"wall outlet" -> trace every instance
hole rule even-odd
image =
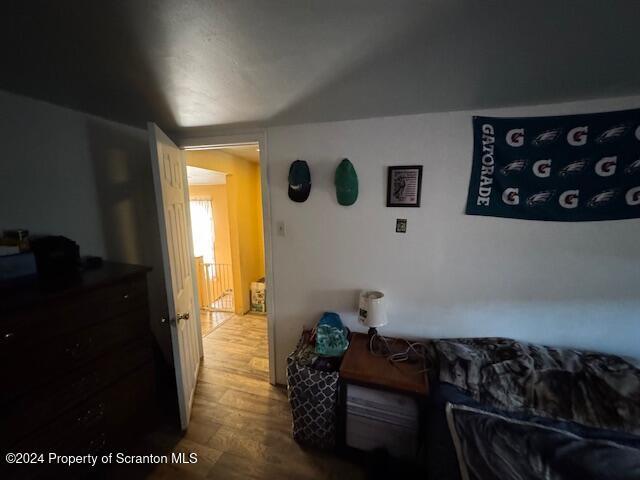
[[[277,232],[278,236],[282,236],[283,237],[286,235],[285,224],[283,221],[279,221],[278,223],[277,221]]]
[[[398,218],[397,220],[396,218],[396,233],[406,233],[407,231],[407,219],[402,219]]]

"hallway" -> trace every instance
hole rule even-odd
[[[159,465],[139,476],[134,474],[136,467],[120,468],[118,478],[185,479],[336,479],[345,478],[356,479],[365,477],[359,468],[330,454],[300,447],[291,437],[291,416],[285,388],[271,386],[268,381],[268,355],[266,317],[255,315],[233,316],[203,338],[204,357],[201,366],[189,428],[183,437],[167,430],[154,432],[147,437],[147,449],[156,454],[172,452],[198,453],[198,462],[194,464],[173,464]]]

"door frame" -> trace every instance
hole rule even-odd
[[[276,385],[275,317],[276,313],[275,296],[275,288],[272,255],[271,205],[268,178],[268,165],[267,132],[263,130],[223,135],[199,136],[193,136],[186,135],[178,139],[177,146],[182,150],[190,150],[205,149],[209,147],[235,146],[258,143],[259,150],[263,222],[265,270],[266,281],[267,323],[269,370],[269,381],[272,385]]]

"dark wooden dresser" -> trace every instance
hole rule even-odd
[[[81,273],[72,278],[41,280],[0,288],[0,444],[3,458],[6,452],[53,452],[63,455],[85,455],[113,451],[135,432],[144,428],[154,404],[154,375],[149,318],[146,276],[150,268],[105,262],[102,267]],[[1,478],[47,476],[55,470],[46,464],[8,466],[2,457],[0,468],[8,473]]]

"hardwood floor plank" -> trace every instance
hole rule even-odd
[[[287,469],[282,467],[260,462],[250,462],[246,458],[225,452],[216,463],[209,473],[207,478],[213,480],[221,479],[230,480],[294,480],[298,478],[295,474]]]
[[[211,349],[213,351],[219,351],[239,353],[251,353],[257,348],[254,346],[244,345],[239,343],[225,342],[214,340],[205,339],[206,341],[203,340],[203,347],[207,349]]]
[[[220,429],[222,425],[218,423],[205,421],[196,417],[192,417],[188,429],[185,433],[184,438],[185,439],[201,445],[206,445],[209,439]]]
[[[198,382],[221,386],[251,393],[256,395],[265,396],[275,400],[287,401],[286,390],[280,387],[274,387],[264,380],[256,379],[249,376],[211,368],[201,368]]]
[[[183,454],[185,459],[189,459],[191,454],[197,454],[197,461],[194,463],[173,463],[172,465],[182,472],[193,474],[203,478],[207,476],[208,473],[219,458],[223,452],[215,449],[205,443],[200,443],[183,438],[174,449],[172,453]]]
[[[273,416],[259,414],[234,408],[219,404],[213,404],[206,402],[202,402],[195,398],[193,408],[194,412],[215,423],[218,423],[240,429],[245,429],[259,433],[265,430],[271,429],[280,431],[290,433],[291,429],[291,422],[289,418],[284,418]]]
[[[280,402],[274,402],[259,396],[236,390],[230,389],[221,397],[218,403],[235,409],[252,413],[258,415],[263,415],[280,418],[290,423],[291,419],[290,409],[288,403]]]
[[[255,357],[255,356],[251,358],[250,363],[251,367],[255,370],[258,370],[264,372],[268,374],[269,370],[269,363],[268,358],[260,357]]]
[[[272,386],[268,382],[268,341],[265,317],[232,315],[203,338],[204,353],[193,403],[190,424],[186,433],[178,432],[167,426],[158,429],[146,437],[135,449],[137,453],[169,454],[173,452],[194,453],[198,454],[198,464],[166,464],[154,466],[120,465],[112,469],[106,478],[120,480],[145,478],[162,480],[179,478],[189,480],[215,479],[234,480],[239,479],[270,480],[363,479],[364,475],[361,467],[342,460],[332,454],[303,448],[293,440],[291,432],[291,413],[285,388]]]
[[[260,436],[253,435],[224,426],[209,440],[208,446],[245,458],[250,463],[266,464],[286,470],[293,474],[295,478],[305,478],[314,479],[323,476],[321,470],[317,465],[306,461],[305,454],[300,447],[292,443],[285,449],[271,447],[264,442]]]

